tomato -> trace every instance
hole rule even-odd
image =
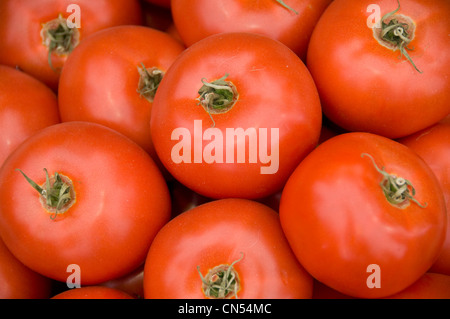
[[[79,0],[75,2],[71,0],[42,0],[38,1],[20,0],[2,0],[0,4],[0,55],[0,63],[15,66],[32,75],[52,88],[56,90],[60,71],[68,55],[77,44],[91,34],[102,29],[117,25],[142,23],[141,8],[138,0],[99,0],[95,1],[85,0]],[[51,43],[49,33],[60,40]]]
[[[150,156],[133,142],[119,133],[98,124],[83,122],[72,122],[58,124],[45,128],[32,136],[19,146],[5,162],[0,171],[0,234],[9,250],[29,268],[47,277],[61,281],[80,279],[82,285],[92,285],[126,275],[143,263],[151,242],[158,231],[170,218],[170,198],[165,180]]]
[[[369,132],[391,138],[398,138],[409,135],[436,123],[450,113],[450,44],[448,37],[450,26],[450,2],[445,0],[432,1],[422,0],[336,0],[329,5],[315,27],[308,48],[307,65],[316,83],[321,99],[324,114],[331,120],[348,131],[360,131]],[[393,13],[384,19],[383,29],[388,40],[380,38],[381,28],[372,29],[372,24],[388,13]],[[408,35],[403,37],[402,32]]]
[[[450,299],[450,276],[434,273],[426,273],[419,279],[413,284],[402,291],[398,293],[388,297],[388,299]]]
[[[434,125],[431,127],[399,140],[399,142],[407,146],[421,156],[434,172],[440,183],[445,198],[447,214],[450,212],[450,171],[449,167],[450,151],[450,122],[443,122]],[[442,273],[450,276],[450,217],[447,220],[447,233],[445,242],[440,256],[431,269],[432,272]]]
[[[250,32],[264,35],[284,43],[303,59],[306,58],[307,46],[313,29],[319,18],[331,0],[288,0],[284,1],[266,0],[257,2],[248,0],[199,0],[195,1],[185,0],[173,0],[171,8],[174,22],[182,40],[188,46],[210,35],[226,32]]]
[[[65,63],[60,80],[58,101],[62,121],[84,121],[95,122],[109,127],[125,135],[134,141],[151,154],[154,160],[158,160],[155,153],[151,139],[149,123],[154,94],[164,74],[177,56],[184,50],[183,46],[167,34],[161,31],[141,26],[120,26],[100,31],[80,44],[72,53]]]
[[[247,198],[265,197],[281,189],[289,175],[304,156],[317,145],[321,126],[321,111],[319,98],[313,81],[303,62],[288,48],[279,42],[264,36],[247,33],[227,33],[211,36],[196,43],[184,51],[172,65],[161,82],[154,100],[151,117],[151,134],[156,151],[161,161],[174,178],[201,195],[211,198],[240,197]]]
[[[31,270],[20,262],[6,247],[2,240],[0,240],[0,299],[46,299],[50,297],[52,284],[51,280]]]
[[[257,299],[262,298],[312,298],[312,278],[297,261],[290,248],[282,231],[276,212],[262,204],[247,199],[222,199],[203,204],[177,216],[164,226],[155,238],[151,246],[145,263],[144,274],[144,296],[149,299],[158,298],[182,299],[221,298]],[[210,286],[213,282],[224,287],[217,289]]]
[[[282,227],[291,246],[299,261],[312,276],[327,286],[349,296],[364,298],[379,298],[399,292],[414,282],[427,271],[436,259],[442,247],[446,230],[446,211],[444,197],[437,179],[427,164],[409,148],[393,140],[370,133],[353,132],[339,135],[322,143],[303,160],[288,180],[282,194],[279,213]]]
[[[144,265],[142,264],[135,270],[126,275],[119,278],[114,279],[98,284],[101,286],[117,289],[123,291],[136,299],[140,299],[144,297],[143,285]]]
[[[171,0],[143,0],[144,3],[148,3],[151,4],[165,8],[171,8]]]
[[[0,140],[0,166],[9,155],[19,144],[39,130],[43,128],[60,122],[57,98],[54,92],[36,79],[20,71],[7,66],[0,65],[0,125],[1,129]]]
[[[99,286],[87,286],[85,287],[70,289],[62,292],[52,297],[51,299],[133,299],[133,297],[125,292],[118,289],[114,288]]]

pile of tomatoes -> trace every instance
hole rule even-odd
[[[156,299],[201,298],[278,299],[321,298],[450,298],[450,220],[446,219],[450,201],[450,3],[446,0],[213,0],[78,0],[2,0],[0,10],[0,298],[143,298]]]

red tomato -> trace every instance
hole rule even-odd
[[[226,32],[248,32],[261,34],[277,40],[285,44],[304,60],[306,57],[307,46],[314,27],[326,7],[330,4],[332,0],[288,0],[284,1],[268,0],[259,1],[247,0],[199,0],[195,1],[187,0],[172,0],[172,14],[175,25],[184,43],[188,46],[210,35]]]
[[[443,122],[435,125],[410,136],[400,139],[399,142],[407,146],[421,156],[430,167],[435,174],[439,181],[445,198],[447,212],[450,213],[450,171],[449,167],[450,153],[450,122]],[[450,276],[450,217],[447,220],[447,233],[443,248],[440,256],[431,269],[432,272],[442,273]]]
[[[303,160],[289,179],[282,194],[279,212],[282,226],[288,240],[299,261],[311,275],[324,284],[346,295],[364,298],[379,298],[399,292],[414,282],[427,271],[436,259],[442,247],[446,229],[446,212],[444,198],[438,181],[431,170],[421,158],[406,146],[392,140],[369,133],[345,133],[332,138],[321,144]]]
[[[450,42],[448,38],[450,27],[450,2],[446,0],[431,1],[427,0],[400,0],[400,10],[395,12],[399,4],[394,0],[340,0],[332,2],[321,17],[312,35],[308,50],[307,65],[317,85],[325,115],[335,123],[347,130],[371,132],[391,138],[397,138],[409,135],[434,124],[450,113]],[[384,39],[379,41],[375,38],[374,33],[379,37],[381,28],[369,28],[373,21],[380,21],[386,13],[394,13],[385,19]],[[393,50],[386,47],[393,44],[386,39],[393,40],[399,49]],[[409,36],[402,36],[404,31]],[[379,11],[379,19],[375,20]]]
[[[122,277],[110,280],[98,285],[102,286],[117,289],[125,292],[136,299],[140,299],[144,297],[143,282],[144,269],[144,265],[140,265],[137,269]]]
[[[5,162],[0,171],[0,212],[0,234],[7,246],[16,257],[31,269],[48,277],[65,282],[71,274],[77,276],[68,266],[74,264],[79,266],[80,283],[90,285],[99,283],[126,275],[143,263],[151,242],[156,233],[170,219],[170,199],[166,183],[150,156],[134,143],[122,135],[108,128],[94,123],[70,122],[55,125],[45,128],[28,139],[17,148]],[[37,191],[18,170],[19,169],[42,189]],[[43,172],[45,168],[49,177]]]
[[[245,299],[274,298],[312,298],[312,278],[297,261],[290,248],[282,231],[277,213],[263,204],[243,199],[223,199],[206,203],[177,216],[162,228],[151,245],[144,268],[144,290],[145,298],[177,298],[187,299],[216,298],[220,297]],[[212,282],[225,287],[218,289],[211,287]]]
[[[140,4],[138,0],[98,0],[94,1],[86,0],[42,0],[38,1],[20,0],[2,0],[0,4],[0,39],[0,63],[18,67],[37,78],[55,90],[58,84],[59,72],[71,50],[83,39],[97,31],[112,26],[126,24],[141,24],[142,20]],[[47,33],[48,29],[59,41],[50,42]],[[74,24],[71,28],[70,22]],[[57,18],[61,15],[61,19]]]
[[[162,77],[174,60],[183,50],[183,46],[167,34],[161,31],[141,26],[121,26],[100,31],[80,44],[68,58],[61,75],[59,90],[59,105],[62,121],[86,121],[99,123],[114,129],[130,138],[151,154],[154,160],[158,160],[154,151],[149,127],[153,96]]]
[[[0,166],[8,156],[19,144],[39,130],[43,128],[60,122],[57,100],[56,94],[42,83],[27,74],[15,69],[5,66],[0,65],[0,125],[1,129],[0,140]]]
[[[125,292],[118,289],[114,288],[99,286],[85,286],[87,287],[76,288],[64,291],[52,297],[51,299],[133,299],[133,297]]]
[[[388,299],[450,299],[450,276],[434,273],[426,273],[418,280],[413,284],[402,291],[398,293],[388,297]]]
[[[31,270],[20,262],[6,247],[2,240],[0,240],[0,299],[46,299],[50,297],[51,293],[52,281],[49,279]]]
[[[152,109],[151,126],[152,139],[160,160],[172,175],[183,184],[204,196],[211,198],[237,197],[254,198],[267,196],[281,189],[289,175],[304,156],[317,146],[321,125],[321,114],[320,103],[316,89],[309,73],[302,61],[283,44],[264,36],[247,33],[227,33],[211,36],[196,43],[182,53],[167,72],[158,89]]]

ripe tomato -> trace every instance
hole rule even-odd
[[[55,93],[39,81],[25,73],[7,66],[0,65],[0,125],[1,129],[0,140],[0,167],[8,156],[19,144],[39,130],[43,128],[60,122],[57,100]]]
[[[112,26],[126,24],[141,24],[142,20],[140,4],[138,0],[98,0],[94,1],[86,0],[79,0],[75,2],[71,0],[41,0],[37,1],[21,0],[2,0],[0,4],[0,55],[0,63],[18,67],[37,78],[55,90],[58,84],[59,72],[71,50],[83,39],[97,31]],[[50,41],[52,37],[59,40]],[[71,27],[70,23],[76,24]]]
[[[450,151],[450,122],[441,122],[431,127],[399,140],[399,142],[407,146],[421,156],[430,167],[438,179],[443,192],[446,203],[447,213],[450,213],[450,171],[449,167]],[[447,220],[447,233],[445,242],[439,258],[434,264],[431,269],[432,272],[442,273],[450,276],[450,217]]]
[[[144,269],[144,298],[185,298],[189,299],[226,297],[227,298],[312,298],[312,279],[295,258],[284,236],[276,212],[264,205],[253,201],[242,199],[222,199],[203,204],[177,216],[164,226],[155,238],[149,250]],[[214,279],[217,285],[229,285],[229,289],[208,288]]]
[[[143,284],[144,266],[143,264],[135,270],[124,276],[104,282],[98,285],[102,286],[117,289],[125,292],[136,299],[140,299],[144,297]]]
[[[448,38],[450,27],[450,2],[446,0],[431,1],[427,0],[338,0],[331,3],[322,15],[313,32],[308,50],[307,65],[317,85],[325,115],[335,123],[347,130],[371,132],[391,138],[398,138],[412,134],[437,122],[450,113],[450,42]],[[384,20],[383,29],[384,39],[379,41],[381,28],[369,28],[373,22]],[[394,13],[388,17],[381,19],[386,13]],[[394,46],[395,42],[396,50],[385,47]],[[381,13],[377,21],[377,12]],[[395,11],[400,6],[399,11]]]
[[[314,27],[326,7],[330,4],[332,0],[288,0],[284,1],[268,0],[259,1],[245,0],[198,0],[194,1],[188,0],[173,0],[171,5],[173,20],[183,42],[188,46],[210,35],[226,32],[248,32],[261,34],[277,40],[285,44],[304,60],[306,56],[307,46]]]
[[[450,299],[450,276],[434,273],[427,273],[410,286],[398,293],[388,297],[388,299]]]
[[[228,33],[211,36],[196,43],[184,51],[172,65],[161,82],[153,104],[151,119],[151,131],[153,143],[161,161],[172,175],[183,184],[204,196],[211,198],[240,197],[251,198],[263,197],[278,191],[300,160],[317,145],[321,126],[321,111],[319,98],[310,74],[301,60],[283,44],[267,37],[248,33]]]
[[[31,270],[20,262],[6,247],[2,240],[0,240],[0,299],[46,299],[50,297],[51,293],[52,281],[48,278],[41,275]]]
[[[76,288],[67,290],[57,294],[50,299],[133,299],[133,297],[125,292],[118,289],[114,288],[99,286],[85,286],[87,287]]]
[[[151,139],[149,124],[153,97],[161,79],[175,58],[184,50],[183,46],[167,34],[161,31],[141,26],[120,26],[100,31],[86,40],[77,47],[66,61],[60,80],[58,100],[62,121],[84,121],[95,122],[112,128],[130,138],[152,155],[153,159],[157,160]]]
[[[426,272],[436,259],[442,247],[446,229],[446,212],[444,198],[438,181],[431,170],[421,158],[406,146],[392,140],[369,133],[345,133],[332,138],[321,144],[303,160],[289,179],[283,191],[280,206],[280,216],[282,227],[293,250],[300,262],[311,275],[324,284],[346,295],[364,298],[375,298],[387,296],[403,290]]]
[[[65,282],[71,274],[77,276],[68,266],[74,264],[79,266],[80,284],[95,284],[125,275],[142,264],[155,234],[170,218],[170,199],[166,183],[150,156],[133,142],[115,131],[95,123],[72,122],[58,124],[45,128],[28,139],[17,148],[5,162],[0,171],[0,234],[10,251],[29,268],[48,277]],[[31,180],[43,190],[33,188]],[[22,171],[31,181],[22,176]]]

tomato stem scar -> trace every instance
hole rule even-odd
[[[156,93],[158,87],[165,73],[159,69],[154,67],[147,69],[143,63],[141,63],[142,67],[138,67],[138,71],[140,76],[137,91],[140,95],[142,97],[146,98],[149,102],[153,102],[154,97]]]
[[[42,42],[48,49],[48,62],[52,70],[56,72],[57,70],[54,68],[51,57],[53,52],[59,55],[64,55],[69,53],[78,45],[79,41],[79,32],[77,28],[69,28],[66,19],[63,18],[61,14],[57,18],[42,24],[41,34]]]
[[[233,83],[229,81],[224,81],[228,77],[228,73],[219,79],[209,82],[204,78],[201,79],[203,86],[199,89],[198,94],[200,95],[197,99],[199,103],[205,110],[209,115],[213,123],[213,127],[215,124],[211,114],[219,114],[224,113],[228,111],[233,107],[236,102],[238,98],[238,93]]]
[[[40,195],[41,203],[46,210],[53,214],[50,217],[53,221],[57,215],[65,212],[75,203],[75,193],[73,189],[72,182],[69,178],[56,172],[55,172],[53,177],[49,177],[48,170],[44,168],[46,179],[45,183],[41,186],[40,186],[32,180],[20,169],[15,169],[18,171],[24,176],[27,181]]]
[[[408,201],[412,201],[422,208],[426,207],[428,203],[422,204],[414,198],[415,194],[415,190],[411,182],[408,180],[386,172],[382,166],[381,170],[376,164],[374,158],[370,155],[366,153],[362,153],[361,156],[362,157],[366,156],[370,158],[375,168],[379,173],[383,175],[383,180],[379,183],[385,195],[388,202],[397,207],[402,208],[410,202]]]
[[[200,271],[200,266],[197,266],[197,270],[200,276],[202,283],[202,290],[206,297],[216,299],[229,299],[234,296],[237,300],[237,293],[240,288],[239,278],[238,274],[234,268],[235,264],[243,259],[244,255],[241,251],[241,257],[237,260],[231,263],[231,265],[223,264],[210,269],[205,278]]]
[[[400,50],[400,58],[405,55],[405,57],[419,73],[424,73],[420,70],[419,70],[406,50],[412,51],[414,49],[408,47],[409,43],[413,40],[414,37],[415,25],[413,21],[410,17],[399,14],[395,15],[400,8],[400,2],[397,0],[399,6],[395,10],[384,15],[381,19],[381,27],[374,26],[373,30],[373,34],[376,40],[383,46],[393,51]]]

